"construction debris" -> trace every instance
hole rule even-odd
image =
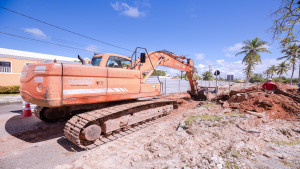
[[[217,104],[210,102],[200,104],[195,101],[183,100],[183,104],[179,107],[178,111],[171,114],[150,127],[142,129],[140,132],[136,132],[87,152],[68,166],[63,165],[55,167],[58,169],[67,168],[151,168],[155,169],[164,168],[182,168],[189,169],[212,168],[292,168],[300,168],[299,158],[300,134],[294,131],[299,131],[300,127],[298,121],[289,121],[277,119],[270,119],[266,117],[261,118],[248,114],[244,114],[238,110],[226,109]]]
[[[272,118],[290,120],[299,120],[300,106],[300,93],[295,89],[282,83],[275,83],[278,87],[273,94],[266,94],[260,86],[254,86],[246,89],[236,90],[238,91],[233,90],[228,94],[224,94],[219,96],[214,100],[222,104],[224,108],[238,109],[243,112],[255,115],[261,118],[263,113],[269,117]]]

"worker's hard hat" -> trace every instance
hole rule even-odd
[[[269,78],[268,81],[272,81],[272,78]]]

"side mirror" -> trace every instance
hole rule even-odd
[[[145,63],[146,61],[146,54],[145,53],[141,53],[140,58],[141,63]]]

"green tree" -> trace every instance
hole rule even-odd
[[[207,71],[203,73],[202,76],[203,80],[208,80],[213,79],[213,78],[212,74],[208,71]]]
[[[276,74],[276,66],[274,65],[270,65],[272,66],[267,69],[270,71],[270,78],[273,78],[273,75]]]
[[[186,73],[185,72],[182,76],[184,77],[182,77],[184,80],[188,80],[188,77]],[[196,74],[195,73],[196,79],[197,80],[199,80],[201,78]],[[178,76],[180,79],[181,79],[181,76]]]
[[[240,49],[242,49],[242,51],[237,53],[236,56],[241,54],[245,54],[245,55],[242,61],[243,65],[245,62],[246,68],[244,69],[246,76],[246,82],[248,82],[253,72],[253,70],[257,64],[261,63],[261,56],[258,54],[263,52],[272,53],[264,47],[264,46],[268,44],[268,42],[260,40],[258,37],[257,37],[252,40],[253,41],[248,40],[244,41],[243,44],[244,46]]]
[[[273,34],[273,40],[277,39],[277,40],[281,39],[280,43],[284,47],[282,48],[291,47],[293,43],[300,42],[299,39],[299,35],[300,31],[298,27],[298,26],[300,19],[300,1],[298,0],[281,0],[281,4],[279,8],[274,12],[272,14],[274,21],[273,26],[269,29]],[[299,70],[298,83],[300,83],[300,62],[299,65]]]
[[[281,81],[281,78],[282,74],[287,74],[287,72],[290,68],[289,65],[284,62],[283,62],[279,64],[276,68],[277,75],[279,75],[279,81]]]
[[[290,83],[292,84],[292,81],[294,73],[296,67],[297,57],[296,52],[299,47],[298,47],[295,42],[294,44],[290,46],[286,49],[282,50],[282,53],[284,53],[284,56],[278,58],[278,60],[280,60],[284,59],[286,63],[287,60],[291,66],[292,70],[291,79]]]
[[[270,15],[274,18],[272,28],[271,26],[270,30],[273,34],[273,40],[277,39],[281,39],[281,44],[285,47],[290,45],[290,43],[299,42],[298,38],[299,30],[300,29],[295,28],[296,24],[299,23],[300,17],[300,11],[299,0],[281,0],[281,4],[279,8],[274,12]]]
[[[261,82],[265,81],[264,80],[262,76],[262,74],[254,74],[249,80],[250,83]]]
[[[267,70],[263,72],[264,75],[268,80],[271,76],[271,71],[272,70],[268,69]]]
[[[166,72],[161,70],[155,70],[152,74],[151,76],[166,76]]]

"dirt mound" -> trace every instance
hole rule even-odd
[[[275,83],[278,87],[274,94],[266,94],[260,86],[257,86],[237,91],[231,91],[229,95],[223,95],[218,97],[217,101],[223,104],[223,107],[227,108],[238,109],[247,113],[256,112],[260,113],[264,113],[271,118],[290,120],[299,120],[300,112],[300,102],[297,90],[293,88],[282,83]]]
[[[274,83],[276,84],[278,88],[286,91],[291,90],[295,90],[295,91],[297,90],[292,87],[288,85],[283,84],[285,83],[279,82]]]

